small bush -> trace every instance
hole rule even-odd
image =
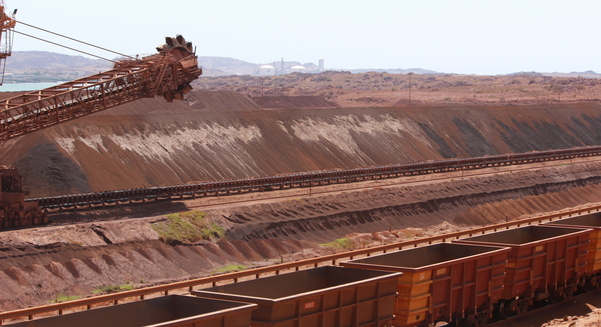
[[[203,240],[221,239],[225,234],[225,230],[215,223],[205,218],[206,213],[198,210],[191,211],[166,215],[167,221],[156,222],[153,226],[154,230],[158,233],[161,240],[168,244],[173,244],[174,242],[189,243],[194,243]]]
[[[104,293],[102,292],[109,293],[115,293],[123,291],[126,291],[134,289],[134,285],[128,283],[126,284],[102,287],[92,291],[92,293],[96,294],[97,293]]]
[[[77,295],[73,296],[61,294],[56,294],[55,299],[50,301],[46,301],[49,303],[57,303],[75,300],[80,298],[83,296]]]
[[[225,273],[238,271],[247,269],[247,266],[243,265],[228,265],[226,266],[225,266],[216,270],[217,273]]]
[[[350,250],[354,249],[355,245],[354,245],[353,241],[347,238],[341,238],[343,239],[338,239],[328,243],[321,244],[321,246],[329,248],[337,249]]]

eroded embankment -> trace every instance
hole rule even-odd
[[[107,288],[116,287],[137,287],[204,276],[228,271],[230,265],[259,266],[273,263],[270,259],[281,261],[280,254],[291,253],[309,247],[309,243],[301,241],[253,240],[249,242],[237,241],[207,242],[203,244],[170,246],[158,240],[157,234],[151,235],[145,240],[133,242],[129,241],[111,244],[103,244],[107,239],[113,241],[110,234],[127,227],[135,236],[140,230],[148,232],[148,224],[139,225],[133,227],[127,223],[114,223],[97,224],[50,231],[57,242],[48,244],[38,238],[35,232],[14,237],[12,241],[21,241],[21,245],[11,246],[5,243],[0,250],[0,264],[2,284],[0,291],[0,310],[20,308],[90,295]],[[106,238],[101,238],[92,230],[101,227]],[[80,240],[86,243],[98,243],[95,245],[81,244]]]
[[[437,183],[420,183],[403,186],[379,187],[314,198],[304,198],[290,201],[264,204],[258,206],[240,207],[221,215],[230,225],[227,235],[228,239],[299,239],[319,242],[339,238],[354,232],[373,232],[411,227],[424,228],[447,221],[460,225],[480,225],[513,219],[540,211],[545,212],[590,202],[597,202],[601,189],[601,164],[589,164],[585,166],[564,166],[545,169],[541,171],[529,171],[501,174],[475,178],[448,180]],[[482,211],[481,206],[488,208],[493,204],[535,199],[540,195],[544,195],[547,201],[536,205],[529,205],[527,201],[498,212]]]
[[[483,224],[597,202],[601,189],[601,164],[590,163],[577,165],[559,166],[533,171],[525,171],[442,181],[417,181],[407,184],[393,185],[285,200],[262,201],[253,205],[232,205],[204,210],[209,218],[227,230],[226,238],[217,242],[203,242],[192,245],[167,245],[159,241],[152,224],[165,218],[153,217],[0,232],[0,278],[4,281],[0,292],[0,309],[11,309],[42,304],[69,296],[83,296],[107,286],[139,286],[186,279],[223,271],[229,265],[255,266],[314,255],[327,250],[313,248],[319,244],[355,233],[368,233],[366,237],[353,237],[363,246],[373,243],[398,241],[408,233],[394,231],[410,228],[423,228],[441,223],[468,224]],[[376,237],[370,232],[387,231]],[[195,206],[193,200],[187,205]]]
[[[16,165],[24,179],[25,187],[34,197],[86,192],[182,184],[194,181],[230,179],[329,169],[341,169],[461,157],[468,157],[601,144],[601,105],[596,103],[561,105],[479,107],[473,106],[390,108],[352,108],[263,110],[248,98],[234,93],[192,91],[187,102],[167,103],[161,99],[143,99],[11,140],[0,146],[0,163]]]

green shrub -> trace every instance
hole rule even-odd
[[[78,299],[82,297],[83,296],[77,295],[73,295],[73,296],[61,294],[59,293],[60,294],[56,294],[55,299],[50,301],[46,301],[49,303],[57,303],[69,301]]]
[[[351,250],[355,248],[354,242],[347,238],[341,238],[328,243],[321,244],[321,246],[329,248],[338,249]]]
[[[134,285],[128,283],[126,284],[102,287],[92,291],[93,294],[105,292],[108,293],[115,293],[123,291],[126,291],[134,289]]]
[[[226,266],[225,266],[216,270],[217,273],[222,273],[233,272],[247,269],[247,266],[243,265],[228,265]]]
[[[166,215],[167,221],[163,221],[153,224],[154,230],[159,234],[159,238],[169,245],[177,241],[184,243],[192,243],[203,240],[221,239],[225,234],[225,230],[215,223],[205,218],[206,213],[198,210],[194,210],[185,212]]]

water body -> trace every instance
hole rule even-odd
[[[57,83],[4,83],[4,84],[0,86],[0,92],[8,92],[29,91],[34,91],[39,90],[53,86],[59,84]]]

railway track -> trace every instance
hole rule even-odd
[[[213,197],[298,188],[357,182],[447,172],[473,170],[494,167],[525,164],[597,156],[601,155],[601,146],[583,147],[561,150],[542,151],[514,154],[434,161],[411,164],[401,164],[343,170],[334,170],[280,175],[267,177],[227,180],[170,186],[111,191],[28,199],[27,202],[36,202],[47,212],[90,210],[114,206],[150,203],[164,201],[194,199],[201,197]]]
[[[596,205],[585,208],[567,210],[563,212],[501,223],[452,233],[400,242],[369,248],[356,250],[319,257],[291,262],[283,262],[279,264],[219,275],[211,276],[178,282],[143,288],[117,293],[96,296],[42,306],[4,312],[0,312],[0,325],[15,319],[20,320],[26,319],[32,320],[37,316],[46,316],[61,315],[68,312],[87,310],[97,307],[116,304],[128,301],[142,300],[149,297],[164,296],[174,293],[188,293],[195,289],[210,287],[230,283],[235,283],[242,280],[260,278],[270,276],[328,265],[338,265],[339,261],[347,260],[414,247],[443,242],[449,242],[455,239],[494,232],[505,229],[515,228],[527,225],[534,225],[545,222],[583,214],[588,214],[601,211],[601,205]]]

